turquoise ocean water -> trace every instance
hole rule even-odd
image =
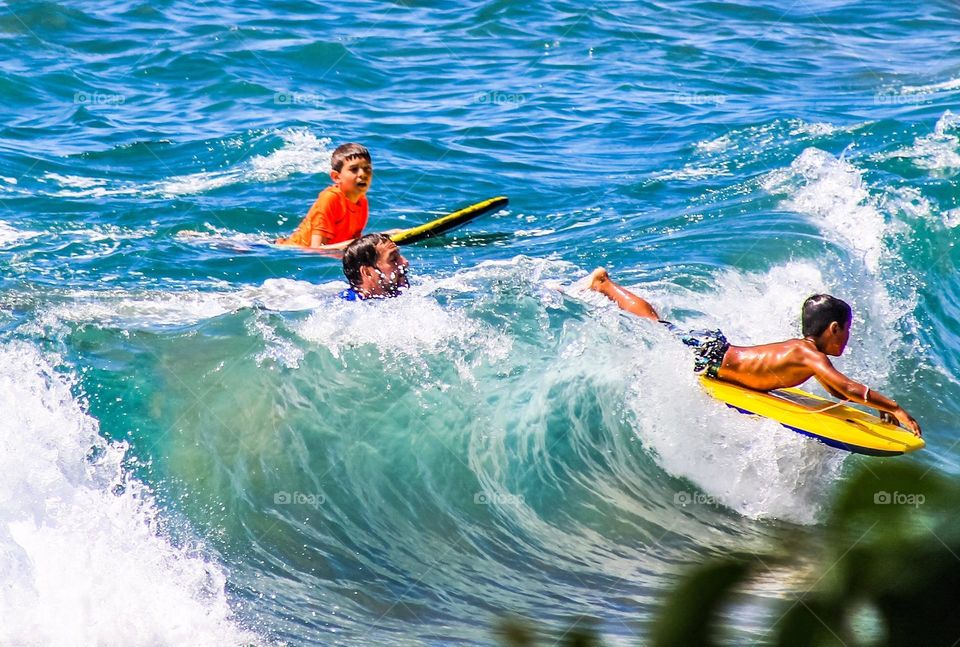
[[[905,458],[952,477],[960,472],[957,296],[960,145],[960,13],[954,3],[638,1],[548,2],[115,2],[0,4],[0,577],[0,645],[488,645],[495,620],[508,613],[530,616],[559,631],[579,617],[593,617],[610,645],[642,643],[656,607],[681,567],[725,551],[761,549],[786,534],[815,536],[832,491],[868,459],[831,450],[783,429],[730,412],[699,391],[685,350],[675,339],[592,298],[559,291],[599,265],[652,300],[667,318],[693,326],[722,327],[733,343],[756,343],[794,336],[802,298],[826,290],[850,301],[856,312],[852,341],[837,366],[902,403],[924,426],[928,449]],[[510,196],[509,208],[442,239],[404,249],[413,271],[411,292],[387,303],[344,303],[339,261],[259,244],[292,231],[327,180],[329,154],[338,143],[356,140],[374,152],[371,230],[404,227],[496,194]],[[763,644],[772,601],[805,590],[814,578],[801,568],[760,581],[727,616],[733,644]]]

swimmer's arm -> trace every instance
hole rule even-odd
[[[844,394],[822,382],[820,383],[828,393],[832,396],[839,399],[849,399]]]
[[[896,421],[917,436],[921,436],[921,429],[916,420],[893,400],[874,390],[849,378],[835,368],[829,361],[826,356],[818,353],[812,362],[815,377],[827,391],[836,397],[864,404],[880,411],[880,418],[887,422]]]

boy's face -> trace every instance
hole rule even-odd
[[[841,341],[838,355],[843,353],[847,344],[849,340],[852,324],[852,316],[851,320],[847,322],[846,326],[841,328],[842,332],[842,339]]]
[[[829,344],[825,350],[825,353],[832,356],[839,356],[843,353],[848,342],[853,321],[851,317],[846,326],[841,326],[839,322],[832,322],[829,327],[830,337]]]
[[[409,287],[409,282],[407,276],[408,262],[401,254],[396,244],[391,241],[377,244],[377,263],[375,267],[361,266],[361,274],[363,278],[363,289],[371,296],[396,296],[402,288]]]
[[[357,157],[345,160],[340,171],[331,171],[331,178],[350,201],[355,202],[365,195],[372,181],[373,175],[372,163],[364,158]]]

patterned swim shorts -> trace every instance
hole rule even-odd
[[[694,349],[694,369],[696,373],[705,373],[708,377],[717,378],[723,359],[730,345],[725,336],[720,330],[694,330],[684,331],[677,328],[673,323],[661,321],[672,332],[677,335],[684,344]]]

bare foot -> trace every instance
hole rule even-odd
[[[600,292],[603,291],[604,284],[609,281],[609,276],[607,270],[602,267],[598,267],[590,275],[589,289]]]

